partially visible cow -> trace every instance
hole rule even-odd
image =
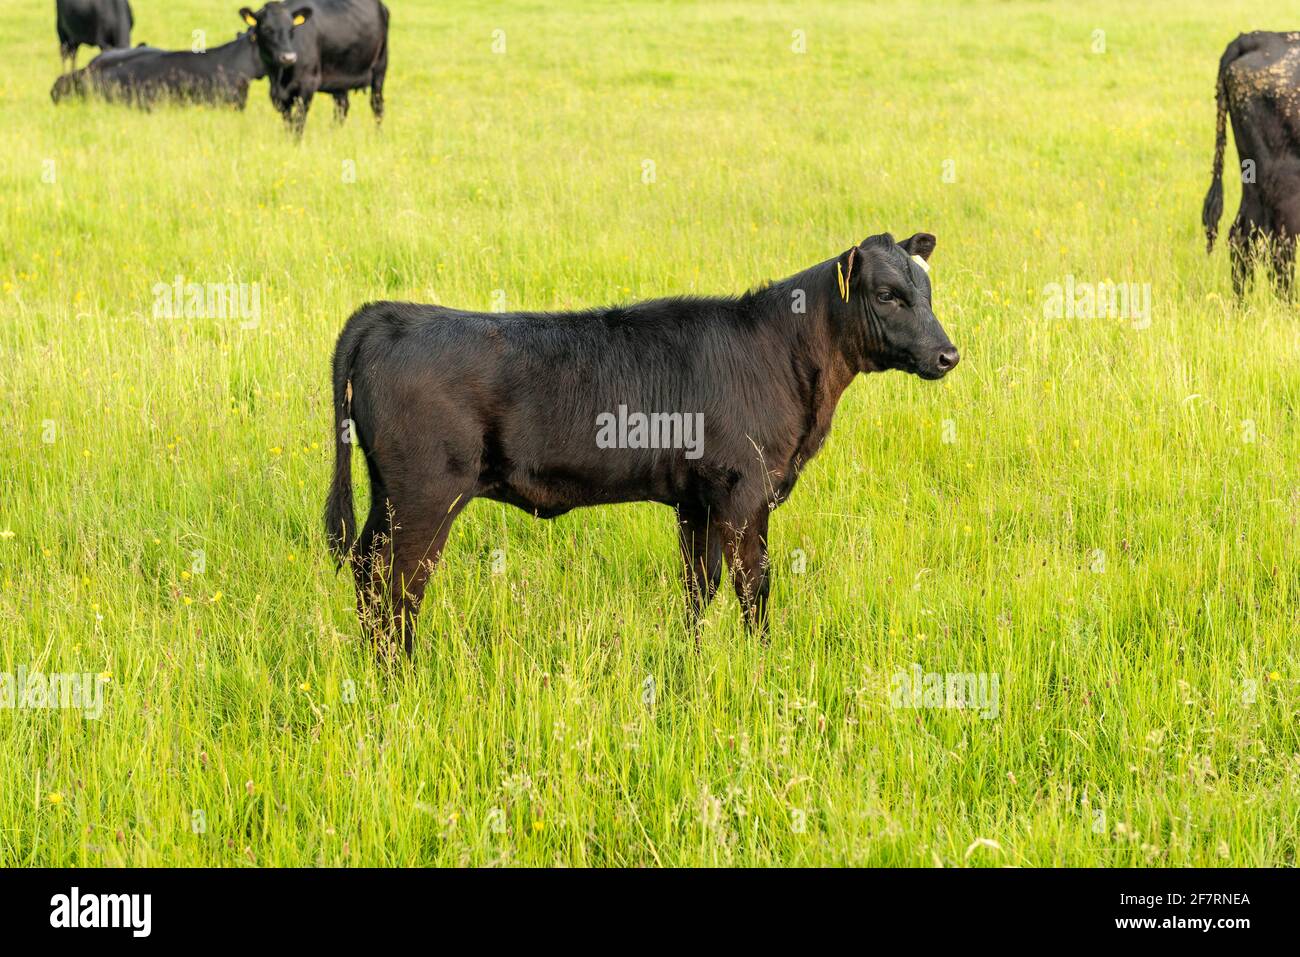
[[[50,91],[55,103],[69,96],[97,95],[111,102],[118,102],[147,109],[160,102],[187,103],[207,103],[245,108],[250,82],[266,74],[249,30],[232,41],[205,52],[169,51],[142,45],[130,50],[113,50],[100,55],[84,68],[60,77]]]
[[[1213,249],[1223,208],[1222,177],[1226,134],[1225,117],[1230,116],[1241,167],[1242,194],[1240,208],[1228,234],[1234,293],[1240,298],[1251,276],[1256,252],[1262,253],[1270,268],[1277,293],[1289,298],[1293,276],[1296,240],[1300,232],[1300,32],[1277,33],[1257,32],[1241,35],[1228,45],[1220,61],[1216,91],[1217,108],[1216,139],[1211,186],[1205,199],[1202,218],[1207,238],[1207,251]]]
[[[56,0],[56,25],[65,72],[75,68],[76,55],[80,45],[96,46],[102,51],[130,46],[130,35],[133,24],[133,16],[128,0]]]
[[[380,0],[312,0],[306,3],[288,3],[272,0],[255,13],[247,7],[240,9],[241,18],[251,27],[269,79],[272,102],[295,133],[301,136],[313,96],[319,91],[334,96],[336,119],[341,122],[348,113],[348,95],[351,90],[369,88],[372,108],[377,124],[383,120],[383,87],[387,69],[389,10]]]
[[[379,302],[362,307],[348,320],[337,343],[333,366],[337,463],[326,506],[325,529],[335,556],[352,567],[361,621],[387,647],[389,638],[411,651],[412,628],[427,581],[457,515],[475,497],[494,499],[547,519],[584,506],[645,500],[675,508],[690,620],[697,619],[719,586],[725,556],[749,627],[767,631],[769,518],[826,439],[839,399],[858,374],[895,369],[938,380],[955,367],[960,357],[932,311],[928,260],[935,247],[935,236],[919,232],[901,242],[880,234],[792,277],[735,298],[668,298],[577,313],[479,313],[411,303]],[[371,487],[369,516],[359,532],[353,519],[351,458],[354,444],[365,456]]]

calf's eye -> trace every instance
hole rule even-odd
[[[887,304],[895,301],[895,296],[891,291],[881,289],[876,294],[877,301],[883,304]]]

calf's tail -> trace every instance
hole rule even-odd
[[[326,535],[337,565],[341,566],[351,553],[356,537],[352,487],[351,462],[352,446],[357,440],[357,431],[352,418],[352,371],[362,337],[359,321],[362,317],[362,309],[349,320],[340,336],[334,353],[332,374],[335,440],[335,464],[332,482],[327,498],[324,518]]]

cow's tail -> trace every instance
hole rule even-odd
[[[1226,86],[1227,69],[1236,58],[1249,51],[1249,37],[1241,35],[1228,45],[1220,61],[1216,84],[1216,135],[1211,184],[1204,201],[1202,219],[1207,239],[1207,252],[1212,251],[1217,235],[1219,222],[1223,209],[1223,189],[1222,178],[1226,140],[1228,101]]]
[[[326,502],[324,520],[326,533],[330,548],[339,567],[347,560],[352,551],[356,536],[352,488],[351,461],[352,447],[358,440],[356,427],[352,415],[353,394],[352,371],[362,338],[365,307],[349,318],[340,336],[334,352],[332,373],[335,441],[335,464],[333,478]]]

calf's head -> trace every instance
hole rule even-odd
[[[269,69],[281,69],[294,66],[299,57],[294,44],[294,32],[311,18],[312,10],[309,6],[291,6],[278,0],[267,4],[255,13],[246,7],[240,9],[240,16],[252,29],[252,38],[258,48],[260,56]]]
[[[837,264],[840,298],[850,307],[847,311],[854,341],[864,371],[902,370],[927,379],[940,379],[959,363],[959,354],[932,311],[928,261],[937,243],[933,234],[918,233],[899,243],[888,233],[870,237],[840,256]]]

